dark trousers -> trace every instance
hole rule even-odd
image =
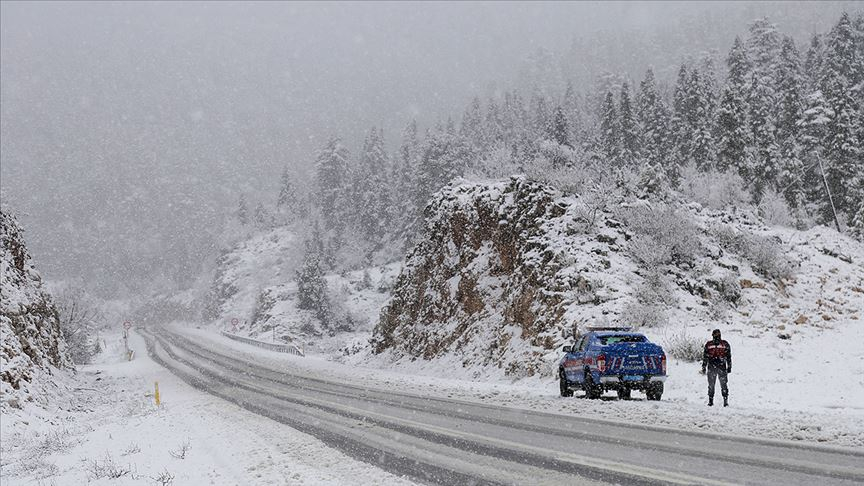
[[[719,378],[722,395],[724,398],[728,396],[727,377],[727,373],[725,368],[721,368],[710,366],[707,367],[708,389],[708,396],[713,399],[715,392],[715,382],[717,378]]]

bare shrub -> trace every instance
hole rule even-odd
[[[180,445],[178,449],[168,452],[173,457],[179,459],[185,459],[188,452],[191,448],[189,441],[188,440]]]
[[[33,448],[26,452],[16,464],[8,468],[16,474],[32,475],[39,479],[47,478],[59,474],[59,468],[54,463],[48,462],[46,453],[42,450],[38,448]],[[4,475],[7,471],[7,465],[4,464]]]
[[[56,429],[47,433],[37,446],[40,453],[47,455],[58,452],[63,452],[67,451],[76,444],[80,443],[80,439],[76,439],[68,429],[65,428],[61,429]]]
[[[695,362],[702,359],[703,348],[703,344],[698,338],[689,336],[686,331],[682,331],[665,338],[664,349],[667,355],[685,362]]]
[[[95,480],[103,478],[116,479],[127,475],[131,472],[130,468],[118,465],[111,454],[106,454],[104,461],[95,460],[87,462],[86,470],[90,479]]]
[[[136,443],[130,443],[121,455],[126,456],[139,453],[141,452],[140,446]]]
[[[175,478],[175,476],[166,470],[163,470],[160,474],[154,477],[151,477],[155,482],[161,486],[168,486],[172,484]]]

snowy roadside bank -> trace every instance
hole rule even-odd
[[[748,378],[751,368],[768,366],[757,360],[747,366],[741,361],[731,379],[733,406],[728,409],[704,406],[704,380],[693,363],[670,362],[670,382],[662,402],[646,402],[637,394],[635,400],[619,401],[609,396],[600,401],[558,397],[557,383],[549,379],[531,378],[516,381],[491,378],[484,381],[471,381],[457,363],[402,362],[396,365],[384,363],[355,362],[349,359],[344,363],[335,362],[324,356],[293,357],[254,348],[226,339],[211,331],[185,327],[183,332],[220,349],[278,369],[295,371],[365,385],[416,394],[464,400],[555,413],[580,415],[600,419],[734,435],[797,441],[858,448],[864,447],[864,411],[855,407],[862,388],[848,384],[843,396],[827,396],[816,379],[804,373],[803,385],[797,388],[783,382],[769,384],[775,377],[768,373]],[[794,370],[804,366],[791,361]]]
[[[109,484],[113,485],[154,484],[328,484],[343,483],[366,484],[410,484],[409,482],[336,452],[310,436],[193,389],[148,358],[143,339],[133,334],[131,341],[137,355],[133,362],[113,362],[83,367],[71,385],[71,394],[54,401],[55,411],[5,413],[2,422],[2,484]],[[156,407],[153,396],[154,380],[158,382],[163,405]]]

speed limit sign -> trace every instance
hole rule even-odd
[[[133,324],[129,321],[125,321],[123,324],[124,329],[128,330],[131,329],[132,325]]]

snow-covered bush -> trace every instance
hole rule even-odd
[[[795,227],[795,222],[786,199],[781,195],[775,191],[766,189],[758,206],[759,215],[764,219],[766,223],[772,226],[776,226]]]
[[[738,302],[741,296],[741,286],[739,280],[735,274],[731,272],[727,272],[718,278],[714,279],[709,279],[708,283],[716,290],[718,295],[722,301],[733,304]]]
[[[635,235],[628,246],[628,250],[639,263],[646,268],[654,268],[659,265],[674,263],[690,264],[695,260],[700,248],[697,228],[686,216],[665,205],[655,207],[649,206],[637,206],[623,211],[622,217],[627,223],[629,228]]]
[[[642,327],[660,327],[668,323],[668,316],[663,305],[637,301],[629,304],[624,308],[621,317],[622,322],[627,326]]]
[[[689,199],[699,203],[706,207],[717,210],[730,206],[739,207],[748,205],[751,199],[750,195],[745,188],[745,182],[738,173],[733,171],[719,172],[712,170],[705,172],[700,171],[693,165],[687,165],[681,169],[680,191]]]
[[[634,300],[625,307],[622,314],[623,324],[630,326],[658,327],[664,325],[668,322],[667,308],[678,303],[668,283],[661,273],[657,271],[649,271],[642,282],[634,292]]]
[[[87,294],[82,288],[67,286],[55,294],[55,304],[58,312],[61,331],[66,342],[68,353],[75,364],[89,364],[98,348],[98,341],[96,335],[98,328],[104,325],[105,318],[98,306]]]
[[[741,256],[750,263],[753,270],[766,277],[782,279],[791,277],[794,273],[793,264],[787,256],[781,244],[774,239],[763,237],[744,231],[736,229],[728,225],[718,224],[712,230],[713,234],[724,248]]]
[[[687,362],[696,362],[701,360],[703,351],[703,344],[698,338],[690,336],[685,331],[681,331],[666,338],[664,344],[664,349],[668,356]]]

